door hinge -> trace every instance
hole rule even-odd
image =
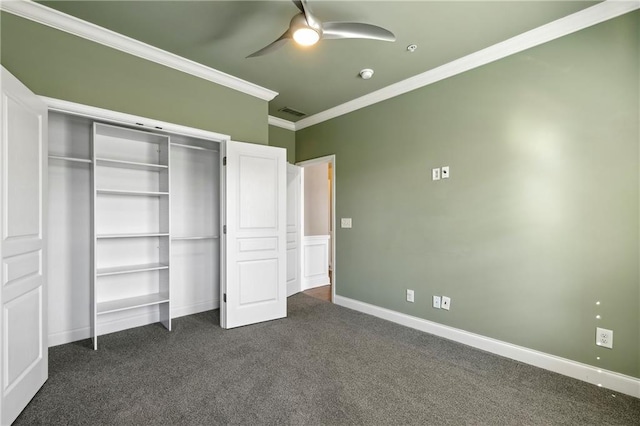
[[[225,225],[223,225],[223,234],[226,234],[227,232],[227,226]]]
[[[226,303],[227,301],[227,296],[225,292],[223,295],[223,302]]]
[[[225,157],[227,156],[223,157],[223,166],[226,166],[227,164],[227,157]]]

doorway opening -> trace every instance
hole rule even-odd
[[[302,291],[311,296],[333,302],[336,292],[335,223],[335,154],[298,163],[303,169],[304,182],[302,194],[303,226],[302,249]]]

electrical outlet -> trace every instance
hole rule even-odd
[[[414,290],[410,289],[407,289],[406,292],[406,298],[407,302],[411,302],[412,304],[414,301]]]
[[[432,169],[432,180],[435,181],[440,180],[441,175],[440,172],[440,168],[436,168]]]
[[[442,296],[441,301],[441,308],[446,310],[450,310],[451,299],[450,298],[446,296]]]
[[[439,296],[433,296],[433,308],[440,309],[441,307],[441,297]]]
[[[352,218],[341,218],[341,227],[344,228],[352,228]]]
[[[613,331],[606,329],[597,327],[596,330],[596,345],[598,346],[612,349],[613,345]]]
[[[450,177],[450,173],[449,166],[443,166],[441,169],[441,178],[443,179],[447,179]]]

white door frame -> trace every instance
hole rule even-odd
[[[298,162],[295,164],[304,168],[304,167],[321,164],[331,164],[331,207],[330,212],[331,228],[332,232],[330,244],[332,272],[331,281],[331,302],[333,303],[336,295],[337,279],[336,241],[336,216],[335,211],[336,201],[336,155],[335,154]],[[304,207],[304,192],[303,190],[302,202]]]

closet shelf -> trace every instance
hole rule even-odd
[[[104,302],[97,303],[97,314],[100,315],[147,306],[155,305],[169,302],[169,295],[166,291],[161,293],[158,293],[129,298],[120,299]]]
[[[152,264],[130,265],[114,267],[102,268],[98,268],[96,272],[97,276],[106,276],[132,273],[149,271],[160,270],[168,269],[170,267],[167,264],[153,263]]]
[[[116,190],[108,189],[96,189],[97,194],[110,195],[119,195],[142,196],[167,196],[170,194],[167,192],[145,191]]]
[[[83,163],[90,164],[92,163],[92,160],[88,159],[73,157],[64,156],[52,155],[48,155],[49,160],[50,159],[67,161]]]
[[[170,146],[174,146],[178,147],[191,149],[196,150],[202,150],[207,151],[218,152],[218,150],[216,149],[203,147],[199,146],[183,144],[179,143],[172,142],[171,144],[170,142]]]
[[[113,159],[103,158],[96,158],[96,165],[109,167],[113,167],[131,169],[153,171],[159,171],[163,170],[168,169],[168,165],[146,163],[127,161]]]
[[[213,239],[217,239],[220,237],[218,236],[175,236],[171,238],[171,239],[175,241],[178,240],[202,240]]]
[[[133,238],[156,237],[162,237],[169,236],[169,233],[130,233],[128,234],[102,234],[96,235],[97,240],[98,239],[121,238]]]
[[[94,123],[94,137],[107,138],[104,140],[126,140],[135,143],[149,143],[159,145],[166,144],[169,139],[169,136],[155,133],[144,130],[134,129],[122,127],[118,125],[114,125],[101,123]]]

